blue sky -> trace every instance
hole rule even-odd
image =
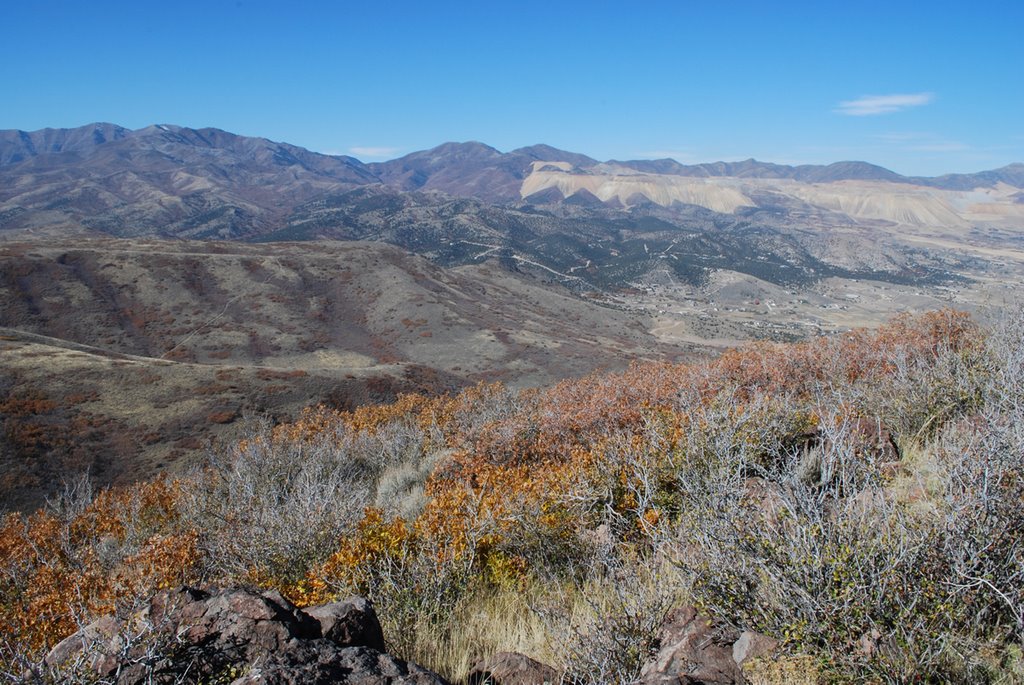
[[[480,140],[503,150],[541,142],[606,160],[671,156],[684,163],[754,158],[784,163],[820,163],[861,158],[909,175],[977,171],[1024,160],[1024,2],[973,2],[667,2],[533,2],[306,2],[222,1],[136,2],[9,0],[0,10],[5,28],[0,47],[0,128],[70,127],[103,120],[136,129],[154,123],[206,126],[293,143],[321,152],[352,154],[364,160],[388,158],[448,141]]]

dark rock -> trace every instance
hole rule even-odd
[[[541,685],[548,683],[553,685],[560,682],[557,670],[520,653],[508,652],[500,652],[475,664],[467,676],[467,685]]]
[[[873,420],[866,418],[859,418],[852,421],[850,427],[850,438],[854,445],[858,455],[869,458],[875,461],[894,463],[899,462],[901,455],[895,439],[887,427],[878,420]]]
[[[872,659],[878,650],[882,640],[882,634],[877,628],[873,628],[862,634],[855,647],[855,652],[864,657],[866,661]]]
[[[877,465],[884,477],[891,478],[899,474],[902,469],[900,462],[901,456],[895,437],[880,420],[865,418],[851,418],[838,428],[835,435],[831,436],[822,432],[815,433],[804,441],[801,457],[796,474],[805,485],[818,486],[826,485],[823,467],[829,455],[837,451],[850,452],[858,459]]]
[[[226,589],[209,592],[188,588],[158,593],[141,612],[122,620],[106,616],[58,644],[47,656],[48,666],[84,669],[118,685],[203,681],[269,685],[391,683],[395,685],[443,685],[445,681],[429,671],[386,654],[380,625],[371,605],[361,597],[310,609],[307,614],[274,591],[261,593],[238,589]]]
[[[295,639],[320,638],[319,624],[275,591],[259,593],[236,589],[208,593],[188,588],[178,590],[159,593],[151,602],[148,618],[154,627],[173,626],[178,639],[188,644],[202,645],[228,655],[238,652],[246,659],[252,653],[276,651]]]
[[[354,597],[341,601],[306,609],[305,613],[318,622],[320,635],[342,646],[365,646],[381,651],[385,651],[383,632],[372,604],[364,598]]]
[[[784,496],[782,486],[760,477],[750,477],[744,481],[741,493],[743,505],[750,514],[741,521],[741,525],[753,525],[760,527],[776,528],[786,515],[788,507]]]
[[[888,480],[892,480],[900,476],[907,475],[909,472],[903,462],[897,461],[892,461],[888,462],[885,462],[879,465],[879,470],[882,477]]]
[[[298,644],[295,648],[274,654],[265,662],[240,675],[231,685],[332,685],[336,684],[357,685],[442,685],[446,682],[435,674],[415,664],[408,663],[374,649],[366,647],[341,647],[325,640]]]

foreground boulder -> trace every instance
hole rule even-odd
[[[769,637],[749,631],[740,632],[727,626],[717,624],[690,605],[678,608],[669,614],[658,637],[659,650],[643,668],[639,682],[643,685],[677,685],[681,683],[689,685],[735,685],[746,683],[742,667],[752,660],[769,655],[777,649],[778,643]]]
[[[305,609],[305,613],[319,623],[321,636],[341,645],[364,646],[384,652],[385,648],[383,633],[373,608],[369,601],[360,597],[354,597],[346,600]]]
[[[160,592],[139,613],[121,620],[106,616],[56,645],[46,658],[47,666],[58,669],[86,671],[117,685],[183,682],[221,682],[236,685],[317,685],[346,684],[443,685],[445,681],[432,672],[386,654],[381,627],[371,604],[359,597],[302,611],[277,593],[230,589],[208,592],[191,588]]]

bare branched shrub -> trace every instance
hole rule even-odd
[[[984,386],[986,382],[985,347],[982,343],[983,332],[970,322],[960,321],[956,312],[937,312],[931,316],[941,319],[933,325],[961,326],[966,330],[950,339],[939,339],[925,352],[917,345],[897,343],[879,351],[874,363],[884,372],[868,376],[856,383],[830,383],[823,399],[839,400],[853,407],[862,414],[875,417],[901,441],[909,443],[933,438],[945,423],[958,417],[978,410],[982,406]]]
[[[340,425],[303,439],[276,439],[266,422],[255,422],[240,442],[211,457],[208,468],[192,476],[193,484],[184,506],[200,534],[211,576],[263,582],[294,582],[333,551],[339,538],[353,528],[371,497],[375,465],[358,458],[359,451],[353,449],[354,437]]]
[[[956,636],[948,629],[960,619],[940,584],[947,569],[941,556],[941,538],[932,522],[919,520],[874,482],[874,474],[846,467],[842,449],[830,449],[823,457],[823,472],[832,474],[813,484],[797,477],[795,461],[786,471],[768,475],[765,486],[771,498],[744,497],[744,486],[728,477],[697,494],[680,564],[692,575],[692,593],[702,607],[744,628],[751,628],[779,637],[793,650],[823,653],[842,671],[877,677],[911,678],[917,674],[942,672]]]
[[[472,447],[480,442],[481,438],[496,426],[500,426],[500,431],[508,433],[535,430],[538,401],[538,393],[531,391],[519,391],[496,383],[494,384],[481,384],[464,392],[465,402],[460,403],[450,420],[446,432],[457,444],[452,447]],[[515,442],[513,433],[500,436],[502,444],[511,444]]]
[[[455,610],[462,598],[466,596],[471,579],[457,566],[436,563],[426,555],[412,554],[401,557],[391,557],[375,560],[372,580],[364,592],[378,606],[389,650],[405,659],[428,664],[434,661],[433,655],[423,647],[434,647],[430,642],[444,642],[454,626]],[[426,635],[432,636],[429,643],[421,638]]]
[[[548,593],[534,601],[533,609],[546,624],[552,650],[566,667],[562,682],[578,685],[634,683],[655,648],[658,631],[670,609],[679,602],[678,582],[674,581],[672,571],[658,566],[646,557],[630,557],[629,550],[611,543],[600,547],[586,567],[571,575],[575,580],[567,585],[563,579],[548,579],[545,583]]]
[[[985,428],[991,450],[998,449],[1008,452],[1010,461],[1016,460],[1024,446],[1024,307],[1019,306],[1006,312],[996,321],[986,342],[989,363],[984,390],[984,410]]]
[[[686,441],[680,479],[684,503],[677,562],[688,574],[694,599],[721,618],[782,638],[789,649],[824,654],[839,674],[893,683],[925,678],[959,682],[986,682],[992,675],[984,656],[986,645],[1021,639],[1024,575],[1021,544],[1024,451],[1017,436],[1020,365],[1023,336],[1013,341],[995,337],[988,349],[937,345],[929,356],[907,355],[898,347],[889,350],[889,373],[865,383],[822,382],[816,395],[803,400],[817,415],[814,443],[799,451],[777,441],[774,460],[757,460],[735,414],[710,440],[699,431]],[[941,487],[915,490],[912,498],[889,486],[892,476],[878,455],[864,449],[858,430],[867,410],[871,419],[902,434],[902,442],[941,461]],[[723,426],[706,409],[700,425]]]
[[[418,515],[426,503],[425,484],[437,464],[450,451],[444,447],[444,439],[436,425],[426,429],[410,421],[396,420],[388,423],[371,435],[359,435],[355,442],[358,450],[376,455],[376,482],[375,505],[394,515],[413,520]]]
[[[983,409],[980,414],[967,417],[944,437],[937,449],[946,473],[942,512],[946,554],[951,560],[951,575],[947,584],[958,602],[976,605],[974,621],[980,626],[1000,626],[1018,641],[1024,638],[1024,474],[1024,311],[1017,309],[1006,313],[997,323],[987,341],[988,363]]]
[[[91,479],[87,473],[81,473],[75,477],[65,480],[61,489],[54,497],[46,499],[46,508],[63,521],[70,521],[85,512],[88,507],[94,500],[96,493]]]

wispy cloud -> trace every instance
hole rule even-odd
[[[866,95],[854,100],[840,102],[834,111],[841,114],[852,116],[868,116],[892,113],[931,103],[934,99],[934,93],[925,92],[923,93],[880,95]]]
[[[356,146],[349,148],[349,153],[360,157],[383,158],[392,157],[402,150],[402,148],[381,146]]]

